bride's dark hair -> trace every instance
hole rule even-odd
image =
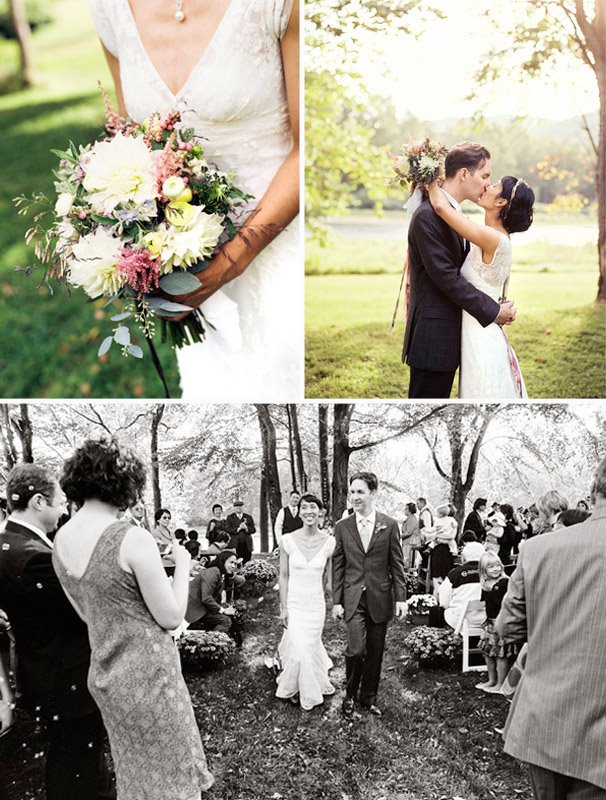
[[[533,206],[535,198],[534,192],[526,182],[511,176],[502,177],[502,190],[499,198],[507,200],[507,204],[501,209],[500,218],[506,231],[511,234],[528,230],[533,220]]]

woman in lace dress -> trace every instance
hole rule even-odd
[[[241,234],[225,245],[198,276],[202,286],[196,291],[174,299],[195,307],[223,290],[201,309],[208,322],[206,340],[177,351],[184,400],[288,400],[303,394],[302,272],[300,268],[297,213],[299,202],[298,113],[298,4],[292,0],[151,0],[90,0],[91,10],[114,79],[121,112],[140,122],[154,112],[181,111],[183,126],[194,128],[201,139],[207,161],[233,176],[236,184],[255,198],[243,211]]]
[[[280,613],[285,629],[279,648],[283,669],[277,680],[278,686],[275,696],[299,702],[304,711],[322,703],[325,695],[333,694],[335,690],[328,678],[328,671],[334,666],[323,645],[322,638],[326,608],[324,589],[328,584],[331,574],[331,560],[336,540],[318,529],[318,523],[323,506],[320,500],[313,495],[307,494],[300,499],[300,515],[303,522],[303,528],[281,537],[280,546]]]
[[[461,274],[474,286],[497,301],[505,297],[512,261],[510,234],[528,230],[533,220],[534,193],[525,181],[507,176],[488,187],[478,200],[478,205],[485,211],[485,224],[481,225],[469,220],[452,206],[436,182],[429,187],[429,198],[434,209],[441,218],[470,243],[470,251],[461,268]],[[528,397],[517,359],[503,328],[495,323],[484,327],[472,316],[463,310],[462,319],[461,364],[459,375],[459,397],[465,399],[519,399]]]
[[[108,734],[116,775],[118,800],[197,800],[214,782],[207,765],[188,690],[182,677],[178,652],[169,631],[182,623],[187,603],[190,556],[185,548],[176,546],[174,552],[174,577],[171,585],[164,572],[156,544],[151,534],[127,518],[119,519],[118,514],[139,496],[146,480],[142,462],[126,451],[120,451],[115,443],[88,440],[66,463],[60,483],[68,499],[79,505],[79,510],[61,529],[56,538],[52,564],[67,595],[88,627],[92,655],[87,685],[101,712]]]

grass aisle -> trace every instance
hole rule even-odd
[[[328,249],[308,242],[306,293],[306,396],[312,398],[403,398],[407,396],[408,370],[401,362],[404,327],[400,312],[394,333],[390,337],[389,328],[400,281],[401,247],[393,242],[338,238]],[[530,244],[515,250],[515,266],[508,293],[516,302],[519,318],[506,331],[518,356],[530,398],[597,398],[606,395],[606,319],[604,307],[592,302],[596,289],[595,253],[593,246],[573,247],[539,244]]]
[[[479,674],[415,669],[403,660],[402,638],[409,629],[408,624],[392,622],[389,631],[379,700],[386,713],[380,721],[367,715],[348,723],[340,714],[344,673],[344,627],[328,620],[323,639],[336,666],[330,675],[338,690],[323,706],[307,713],[274,697],[275,685],[262,660],[274,650],[279,638],[277,592],[270,590],[263,601],[250,600],[243,648],[229,666],[200,674],[186,674],[209,763],[218,784],[209,796],[229,800],[492,800],[531,799],[524,769],[502,752],[502,739],[493,729],[503,725],[508,705],[503,698],[485,695],[474,688]],[[6,800],[28,800],[43,797],[32,788],[41,782],[42,760],[35,755],[41,747],[22,718],[16,730],[0,741],[0,773],[13,784]]]

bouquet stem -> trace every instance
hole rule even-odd
[[[171,399],[171,395],[161,363],[151,337],[145,336],[146,340],[148,344],[152,360],[158,375],[163,385],[164,392],[167,399]]]

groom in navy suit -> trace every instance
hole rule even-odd
[[[97,800],[116,797],[107,769],[102,749],[105,732],[100,713],[87,689],[90,650],[87,627],[74,610],[59,582],[52,565],[52,543],[47,534],[55,530],[65,508],[65,497],[56,479],[39,465],[23,464],[14,468],[9,475],[6,490],[11,514],[0,537],[0,605],[8,616],[16,641],[18,682],[24,708],[46,725],[48,736],[46,767],[46,800]]]
[[[375,500],[378,484],[377,476],[369,472],[359,472],[350,477],[350,495],[354,513],[339,521],[335,527],[336,546],[333,556],[333,618],[344,618],[347,628],[346,671],[346,694],[342,708],[345,717],[352,717],[358,690],[360,704],[375,716],[381,716],[382,712],[376,702],[388,622],[393,615],[394,597],[397,617],[405,615],[405,571],[398,526],[395,520],[375,510]]]
[[[429,200],[425,200],[412,216],[408,234],[408,252],[410,283],[410,297],[402,358],[410,367],[409,398],[449,399],[456,371],[460,362],[462,309],[474,316],[484,328],[491,323],[506,324],[516,318],[512,302],[498,303],[471,285],[459,272],[469,250],[469,244],[434,212]],[[470,142],[463,142],[450,149],[445,160],[445,181],[442,187],[454,208],[460,209],[462,200],[477,201],[489,185],[492,172],[490,153],[484,146]]]

